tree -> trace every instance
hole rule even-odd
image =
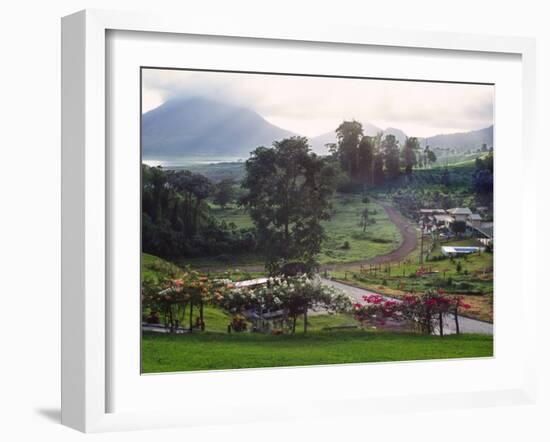
[[[216,184],[214,194],[214,202],[219,205],[223,209],[225,209],[225,206],[234,200],[236,192],[234,187],[235,183],[234,179],[230,178],[225,178]]]
[[[199,231],[201,219],[204,217],[204,213],[207,209],[205,201],[211,194],[213,189],[213,185],[208,178],[200,174],[196,174],[186,170],[178,171],[167,171],[167,182],[174,190],[182,195],[182,199],[178,203],[183,204],[184,208],[183,213],[185,218],[184,222],[187,236],[194,236]]]
[[[374,184],[374,175],[373,171],[374,161],[375,148],[374,141],[373,137],[363,136],[359,144],[358,149],[358,173],[363,182],[372,185]]]
[[[357,175],[357,161],[358,147],[363,135],[363,129],[361,123],[354,120],[342,122],[335,132],[336,132],[338,144],[338,155],[341,162],[342,168],[348,172],[350,178],[355,178]]]
[[[365,233],[369,222],[369,211],[367,207],[365,207],[365,208],[362,212],[361,217],[361,221],[360,226],[362,227],[363,233]]]
[[[449,187],[451,183],[450,177],[450,173],[447,167],[445,167],[442,174],[441,179],[441,184],[442,184],[447,187]]]
[[[398,141],[394,135],[388,134],[381,143],[381,152],[383,156],[386,174],[387,179],[394,179],[398,177],[400,173],[399,145]]]
[[[412,170],[417,164],[417,152],[420,148],[418,141],[416,137],[407,137],[403,149],[401,153],[405,170],[405,175],[412,175]]]
[[[437,160],[436,154],[431,150],[429,146],[426,146],[426,150],[425,148],[426,154],[426,158],[428,163],[432,164],[436,162]]]
[[[484,158],[477,158],[475,162],[475,171],[473,175],[473,186],[478,202],[482,204],[492,205],[493,197],[493,183],[494,179],[493,153],[491,152]]]
[[[306,137],[291,137],[273,143],[273,148],[259,147],[253,151],[250,158],[245,162],[245,176],[241,186],[249,191],[240,201],[247,209],[256,227],[260,249],[264,251],[267,270],[272,274],[276,274],[287,264],[293,262],[303,263],[310,273],[317,265],[316,257],[325,238],[325,232],[321,222],[330,218],[330,199],[334,192],[336,184],[337,171],[324,159],[311,152]]]
[[[237,251],[252,251],[256,246],[255,236],[251,229],[239,229],[234,225],[228,224],[211,216],[209,204],[205,200],[212,195],[213,185],[206,177],[186,171],[166,171],[161,168],[142,165],[142,248],[144,252],[167,258],[231,253]]]
[[[384,159],[382,153],[377,151],[374,157],[373,166],[373,179],[375,184],[379,184],[383,183],[385,179],[384,164]]]

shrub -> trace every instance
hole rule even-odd
[[[231,323],[231,329],[236,332],[243,332],[247,330],[248,325],[244,316],[237,314],[232,318]]]
[[[249,288],[237,288],[231,287],[214,299],[217,305],[233,315],[240,314],[246,310],[254,311],[256,318],[254,328],[260,330],[268,330],[269,321],[264,320],[264,314],[271,312],[282,312],[283,316],[282,322],[293,332],[295,331],[297,316],[302,315],[306,316],[309,309],[323,309],[329,312],[345,312],[351,310],[351,299],[344,292],[322,285],[320,281],[310,279],[305,275],[269,278],[265,285]],[[307,321],[304,321],[304,332],[307,327]]]

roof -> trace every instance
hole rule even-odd
[[[256,279],[248,280],[236,282],[234,285],[238,288],[260,285],[267,283],[268,279],[269,278],[258,278]]]
[[[448,215],[434,215],[434,218],[436,222],[445,221],[453,221],[452,217],[451,217]]]
[[[480,215],[478,214],[473,214],[468,217],[472,220],[480,220],[482,219]]]
[[[445,213],[445,210],[443,209],[432,209],[428,208],[426,209],[420,209],[419,211],[420,213],[431,214],[439,213],[441,214]]]
[[[472,213],[470,209],[468,208],[454,208],[448,210],[448,213],[452,215],[472,215]]]
[[[493,238],[493,227],[489,227],[483,226],[476,229],[487,237],[491,239]]]

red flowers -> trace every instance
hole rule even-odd
[[[434,298],[430,298],[426,299],[425,302],[424,302],[426,306],[431,307],[435,306],[438,303],[436,299]]]
[[[363,296],[363,300],[370,304],[374,304],[376,305],[380,304],[383,300],[382,295],[372,294],[371,295],[365,296]]]

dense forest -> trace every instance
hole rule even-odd
[[[215,184],[203,175],[184,170],[175,171],[142,165],[142,251],[159,256],[171,258],[178,257],[192,257],[225,254],[254,250],[256,246],[255,230],[238,228],[234,225],[218,221],[211,215],[209,202],[213,199],[222,204],[229,202],[233,194],[233,183],[226,181]]]

